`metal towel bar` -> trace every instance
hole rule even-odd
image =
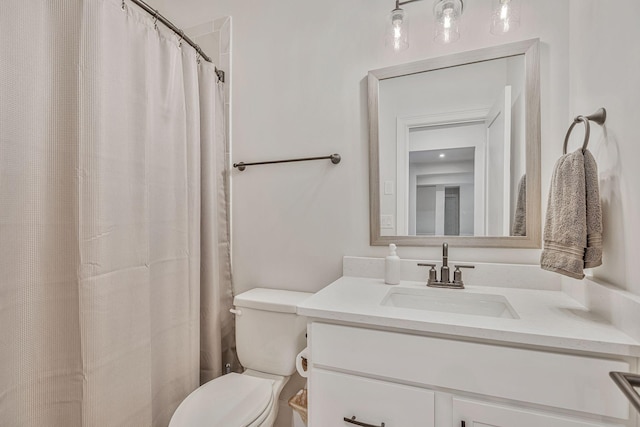
[[[259,165],[280,163],[297,162],[303,161],[320,160],[329,159],[334,164],[338,164],[341,160],[341,156],[338,154],[333,154],[328,156],[314,157],[303,158],[289,159],[269,161],[247,163],[243,162],[235,163],[232,166],[240,171],[244,171],[247,166]]]
[[[601,125],[606,121],[606,110],[603,108],[601,108],[591,115],[585,116],[580,115],[575,118],[573,122],[570,126],[566,135],[564,142],[563,150],[563,154],[567,154],[567,148],[569,137],[573,129],[579,122],[583,122],[585,126],[585,136],[583,145],[582,150],[586,150],[589,141],[590,133],[590,127],[589,122],[592,121]]]

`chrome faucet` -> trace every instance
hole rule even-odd
[[[446,243],[443,243],[443,257],[441,271],[441,275],[440,275],[442,284],[443,283],[449,283],[450,274],[450,270],[448,266],[448,243],[444,242]]]
[[[476,268],[472,265],[454,265],[455,269],[453,276],[453,280],[450,280],[450,268],[448,265],[448,243],[444,242],[443,245],[443,256],[439,281],[437,278],[436,264],[418,263],[418,266],[423,266],[430,267],[427,283],[427,286],[441,288],[460,289],[464,289],[464,284],[462,280],[462,275],[461,268]]]

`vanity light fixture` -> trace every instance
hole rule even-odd
[[[444,158],[446,156],[444,155],[446,154],[443,153],[439,154],[440,159],[441,158]]]
[[[490,32],[495,35],[502,35],[519,27],[520,17],[518,0],[493,0],[492,17]]]
[[[435,22],[434,40],[439,43],[444,44],[455,42],[460,36],[459,23],[464,7],[463,0],[435,0],[433,11]],[[401,6],[422,0],[395,0],[395,7],[391,12],[388,20],[385,40],[385,44],[396,52],[406,50],[409,46],[408,32],[409,28],[409,21],[407,12]],[[514,30],[519,27],[520,19],[520,0],[493,0],[490,30],[492,34],[501,35]]]

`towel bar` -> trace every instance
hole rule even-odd
[[[232,166],[240,171],[244,171],[247,166],[260,165],[281,163],[298,162],[303,161],[322,160],[326,159],[330,160],[334,164],[338,164],[341,160],[341,156],[338,154],[333,154],[328,156],[314,157],[303,158],[289,159],[269,161],[257,162],[247,163],[243,162],[235,163]]]
[[[563,154],[567,154],[567,148],[569,137],[573,129],[579,122],[583,122],[585,125],[585,137],[582,149],[583,151],[586,150],[589,140],[590,134],[590,127],[589,122],[592,121],[601,125],[606,121],[606,110],[603,108],[601,108],[591,115],[585,116],[580,115],[575,118],[573,122],[570,126],[566,135],[564,142],[563,150]]]

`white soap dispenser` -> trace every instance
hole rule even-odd
[[[390,244],[389,246],[390,254],[386,257],[385,262],[385,283],[391,285],[395,285],[399,284],[400,280],[401,270],[401,262],[399,258],[396,253],[396,248],[397,248],[395,244]]]

